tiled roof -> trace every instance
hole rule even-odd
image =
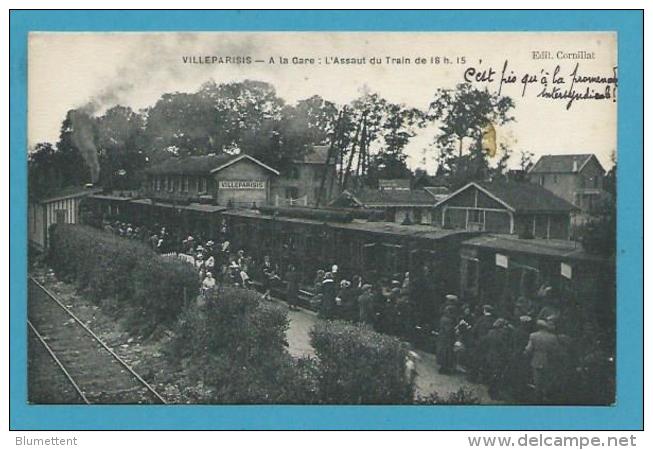
[[[367,207],[382,207],[405,206],[415,206],[428,205],[433,206],[436,201],[432,195],[423,190],[378,190],[366,189],[352,194],[355,200]]]
[[[540,158],[530,171],[530,173],[574,173],[579,171],[594,155],[592,154],[572,154],[570,155],[545,155]]]
[[[521,213],[554,212],[569,212],[578,209],[574,205],[563,199],[537,184],[525,182],[521,183],[517,182],[495,181],[493,182],[477,182],[475,183],[511,207],[516,211]]]
[[[172,157],[147,169],[145,173],[155,175],[207,175],[241,159],[247,159],[272,171],[278,174],[278,171],[266,165],[260,161],[246,154],[241,154],[235,155],[223,153],[221,154],[215,154],[196,156],[180,157]]]
[[[171,157],[162,162],[150,167],[146,169],[146,173],[156,175],[184,174],[185,175],[208,175],[211,170],[224,164],[238,157],[239,155],[225,154],[217,154],[197,156],[191,156],[179,158],[177,157]]]

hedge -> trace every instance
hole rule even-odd
[[[295,360],[287,351],[286,332],[289,325],[286,309],[278,305],[260,301],[257,293],[243,289],[224,287],[214,291],[203,306],[190,305],[180,317],[174,336],[167,349],[173,360],[185,358],[189,373],[199,377],[204,385],[211,388],[213,394],[206,401],[212,403],[265,404],[270,403],[313,403],[317,400],[315,368],[311,359]]]
[[[318,358],[319,387],[320,401],[324,403],[347,404],[403,404],[412,403],[415,389],[414,378],[406,369],[408,350],[405,344],[396,338],[376,333],[367,327],[338,321],[325,321],[317,323],[311,332],[311,341]]]
[[[199,287],[199,277],[194,267],[186,262],[160,257],[141,259],[135,268],[133,276],[134,290],[134,302],[141,307],[143,313],[154,316],[155,323],[168,325],[174,323],[185,304],[195,300]]]
[[[123,306],[133,308],[152,325],[174,321],[184,307],[184,290],[187,298],[194,298],[199,290],[199,279],[192,266],[182,261],[166,260],[143,243],[118,237],[100,230],[84,226],[63,224],[51,227],[48,260],[55,272],[60,278],[75,281],[82,289],[87,289],[96,302],[106,299],[115,299]]]

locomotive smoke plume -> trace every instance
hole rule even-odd
[[[154,80],[179,82],[184,81],[188,74],[188,68],[180,63],[182,54],[205,54],[208,48],[221,54],[238,55],[249,55],[254,53],[257,47],[248,40],[243,41],[240,37],[233,38],[217,35],[212,42],[200,41],[194,33],[183,33],[157,34],[145,34],[139,37],[125,63],[117,68],[115,75],[111,81],[85,104],[70,112],[69,117],[72,127],[72,141],[82,154],[90,170],[93,184],[98,181],[100,170],[98,155],[94,137],[94,117],[102,113],[107,109],[118,104],[129,104],[134,93],[151,86]],[[208,73],[215,68],[209,65],[197,69],[199,73]]]
[[[71,138],[74,145],[78,148],[90,170],[92,184],[98,181],[100,169],[96,145],[94,141],[93,124],[93,118],[83,110],[74,110],[69,113],[69,117],[72,127]]]

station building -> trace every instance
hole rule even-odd
[[[145,170],[147,178],[142,191],[142,196],[157,201],[187,205],[193,203],[240,207],[249,207],[268,204],[270,200],[272,179],[279,175],[279,171],[246,154],[235,155],[222,154],[214,155],[193,156],[181,158],[170,158]]]

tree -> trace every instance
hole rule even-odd
[[[330,135],[333,133],[336,119],[338,114],[338,108],[333,102],[326,100],[319,95],[315,95],[306,99],[298,101],[296,105],[284,110],[284,114],[285,120],[291,120],[298,121],[305,130],[306,140],[313,145],[328,144]],[[300,126],[295,125],[298,129]]]
[[[425,115],[420,110],[389,102],[376,93],[366,92],[351,103],[343,117],[342,133],[343,138],[340,143],[346,164],[342,179],[343,188],[347,188],[349,179],[353,177],[360,184],[375,186],[379,178],[403,178],[411,176],[411,172],[406,163],[407,156],[402,152],[418,128],[425,125]]]
[[[222,151],[228,144],[225,139],[220,139],[219,123],[216,110],[209,100],[195,93],[170,93],[162,95],[154,106],[146,110],[147,120],[144,132],[144,137],[148,154],[154,159],[160,159],[160,153],[170,157],[170,149],[174,148],[177,154],[181,156],[208,154],[217,151]]]
[[[146,155],[143,149],[144,140],[143,133],[145,126],[145,118],[128,107],[116,106],[106,111],[101,117],[97,118],[97,143],[100,167],[100,183],[106,188],[133,189],[138,187],[142,179],[141,175],[146,163]]]
[[[271,84],[259,81],[246,80],[242,82],[219,84],[213,82],[205,83],[197,94],[213,107],[216,127],[215,140],[223,151],[229,151],[237,147],[243,152],[268,161],[270,149],[277,149],[278,130],[277,123],[281,117],[281,111],[285,102],[277,96],[275,88]]]
[[[63,174],[60,165],[60,160],[59,155],[54,147],[49,143],[37,143],[28,156],[28,184],[29,196],[38,198],[42,197],[48,193],[60,189],[63,185]]]
[[[515,106],[513,100],[509,97],[491,93],[486,89],[480,90],[469,84],[460,84],[454,89],[437,89],[434,100],[430,105],[428,116],[429,120],[440,122],[440,133],[436,136],[435,143],[438,148],[438,154],[437,158],[440,172],[450,175],[463,181],[468,181],[481,177],[487,176],[489,164],[481,143],[484,131],[488,124],[497,125],[503,125],[514,120],[509,111]],[[466,140],[469,154],[464,154]],[[509,150],[504,146],[503,151],[504,157]]]
[[[530,170],[534,163],[533,162],[534,153],[531,152],[526,150],[521,150],[520,153],[520,161],[519,165],[520,169],[524,172],[526,172]]]
[[[96,181],[99,173],[99,166],[97,166],[97,155],[92,152],[94,143],[93,138],[93,121],[87,114],[80,110],[70,110],[62,123],[59,140],[56,145],[55,157],[52,162],[61,180],[59,187],[72,186],[78,186],[89,182]]]

